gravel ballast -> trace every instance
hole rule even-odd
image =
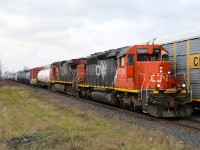
[[[149,120],[141,119],[125,113],[121,113],[115,110],[111,110],[107,108],[103,108],[103,107],[88,103],[74,99],[73,98],[60,95],[48,92],[49,91],[40,90],[39,88],[38,93],[42,96],[58,100],[65,100],[63,101],[67,104],[70,104],[78,106],[84,109],[91,110],[96,112],[106,118],[117,118],[122,121],[124,121],[128,123],[138,125],[147,128],[151,130],[160,130],[169,135],[171,135],[177,138],[187,145],[190,145],[199,149],[200,149],[200,134],[198,133],[194,133],[187,131],[179,129],[173,128],[171,128],[162,124],[157,124],[159,123]]]

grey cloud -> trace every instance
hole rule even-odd
[[[7,1],[0,1],[0,42],[1,48],[0,55],[3,65],[7,66],[6,68],[13,70],[17,70],[25,65],[31,67],[48,64],[54,61],[86,56],[94,52],[134,44],[138,42],[148,40],[157,37],[161,37],[179,32],[189,31],[195,28],[199,28],[200,24],[199,18],[200,14],[199,8],[200,4],[199,0],[181,0],[177,1],[169,0],[168,1],[154,0],[149,1],[145,0],[136,1],[130,0],[103,0],[99,1],[89,0],[75,0],[71,1],[61,0],[11,0]],[[22,55],[15,58],[18,55]]]

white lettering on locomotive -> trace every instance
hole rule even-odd
[[[163,82],[168,82],[168,76],[165,77],[163,74],[154,74],[152,75],[151,76],[151,82],[162,82],[163,79],[165,81]]]
[[[96,75],[98,76],[102,75],[103,81],[106,75],[106,72],[107,68],[106,61],[105,60],[101,60],[100,63],[100,65],[97,65],[96,68]]]

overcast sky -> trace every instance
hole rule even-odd
[[[189,31],[200,28],[200,1],[198,0],[140,0],[139,1],[133,0],[0,0],[0,59],[4,70],[17,71],[26,66],[30,68],[46,65],[56,61],[66,60],[74,58],[85,57],[94,52],[117,48],[138,43],[142,41],[150,40],[156,37],[161,37],[176,33]]]

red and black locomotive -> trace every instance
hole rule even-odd
[[[64,61],[56,62],[51,64],[49,87],[58,90],[65,92],[69,94],[89,99],[96,100],[134,110],[144,112],[156,117],[181,117],[188,116],[192,113],[191,100],[191,94],[187,89],[187,83],[184,78],[180,81],[176,76],[171,74],[171,64],[169,61],[168,51],[159,45],[135,45],[135,46],[109,50],[107,51],[93,54],[89,57],[77,59],[73,59],[69,61]]]

